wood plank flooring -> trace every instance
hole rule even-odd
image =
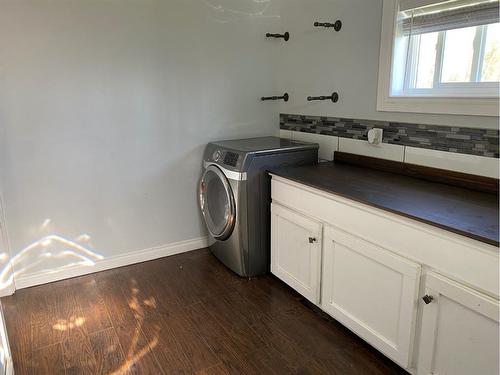
[[[408,374],[333,320],[307,307],[296,293],[272,276],[248,280],[237,277],[218,262],[207,249],[188,253],[18,291],[12,296],[2,299],[14,363],[16,375],[61,374],[153,374],[335,374],[344,375],[379,374]]]

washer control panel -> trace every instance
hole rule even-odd
[[[220,166],[232,171],[240,172],[246,159],[245,157],[245,153],[233,150],[225,149],[216,145],[209,144],[208,148],[205,151],[204,158],[205,162],[210,162],[215,163]]]
[[[239,154],[232,152],[228,152],[230,151],[226,152],[224,159],[224,164],[225,164],[232,167],[236,167],[239,159]]]
[[[217,162],[221,161],[222,157],[222,152],[221,150],[217,150],[213,153],[212,157],[215,162]]]
[[[219,149],[216,150],[212,152],[212,160],[217,163],[223,164],[223,165],[235,168],[239,166],[240,156],[238,153]]]

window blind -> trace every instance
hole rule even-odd
[[[402,11],[412,10],[413,9],[425,7],[432,5],[435,5],[441,3],[448,3],[451,1],[449,0],[399,0],[399,10]]]
[[[469,1],[453,1],[445,3],[441,3],[437,6],[432,6],[416,9],[411,9],[404,12],[407,17],[403,19],[402,24],[403,35],[416,34],[420,34],[483,25],[499,22],[499,1],[486,1],[480,2],[471,0]]]

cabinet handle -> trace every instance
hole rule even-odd
[[[317,239],[313,237],[309,237],[309,243],[311,244],[317,241]]]
[[[430,295],[426,295],[422,297],[422,298],[425,303],[426,304],[430,304],[434,299],[434,297]]]

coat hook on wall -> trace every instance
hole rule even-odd
[[[342,27],[342,22],[339,20],[338,19],[335,23],[323,22],[314,22],[314,26],[317,27],[334,28],[334,30],[338,32]]]
[[[261,97],[261,101],[269,101],[284,100],[286,103],[289,99],[289,97],[288,93],[285,93],[281,96],[275,96],[265,97]]]
[[[338,93],[336,91],[329,96],[314,96],[316,97],[311,96],[307,97],[307,101],[317,101],[330,100],[335,103],[338,101],[339,97]]]
[[[285,40],[283,41],[288,41],[290,37],[290,36],[289,32],[285,32],[284,34],[266,33],[266,37],[269,38],[281,38]]]

